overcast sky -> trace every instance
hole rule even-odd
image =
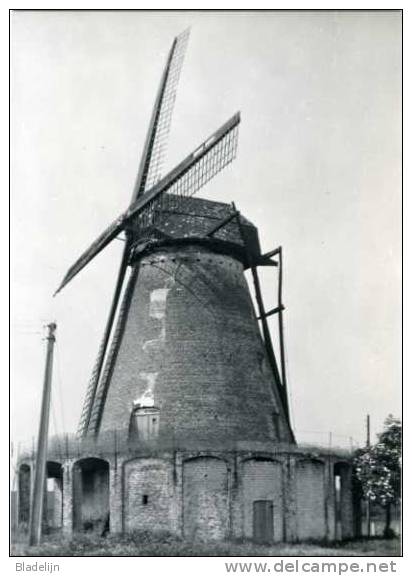
[[[373,434],[389,412],[400,415],[401,371],[400,329],[401,325],[401,17],[399,12],[293,12],[262,13],[22,12],[12,13],[12,408],[14,441],[30,442],[37,431],[45,357],[44,324],[54,319],[58,323],[51,432],[75,431],[108,311],[122,247],[116,240],[53,299],[52,295],[71,263],[129,202],[157,86],[172,39],[189,25],[192,29],[176,102],[165,170],[172,167],[239,109],[242,113],[237,160],[202,190],[203,197],[235,203],[258,227],[263,251],[283,245],[285,263],[284,294],[287,356],[293,423],[300,441],[325,441],[332,430],[335,444],[348,445],[348,437],[363,443],[366,413],[371,413]],[[262,272],[267,308],[275,306],[275,273]]]

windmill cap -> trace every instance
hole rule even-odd
[[[162,246],[178,243],[206,243],[219,251],[229,253],[246,263],[244,240],[247,242],[249,254],[253,260],[258,260],[261,255],[260,245],[257,228],[248,220],[240,215],[241,232],[236,217],[224,223],[234,212],[231,204],[200,198],[182,198],[177,196],[169,195],[167,208],[163,207],[161,212],[156,219],[155,225],[145,230],[140,231],[135,242],[135,256],[152,251]],[[222,223],[224,224],[211,235],[208,234]],[[133,233],[133,226],[130,231]]]

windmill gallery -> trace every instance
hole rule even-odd
[[[281,247],[262,255],[256,227],[238,212],[235,205],[198,198],[193,195],[235,158],[240,117],[238,112],[166,176],[160,175],[180,71],[188,38],[188,30],[174,39],[161,80],[130,205],[93,243],[67,272],[58,292],[113,240],[123,234],[124,246],[114,294],[96,363],[86,392],[77,435],[50,438],[44,467],[47,487],[42,507],[43,527],[69,533],[85,531],[120,533],[141,530],[152,532],[165,531],[191,539],[213,540],[248,537],[263,542],[338,539],[353,536],[357,527],[350,467],[347,457],[332,450],[322,451],[297,446],[290,423],[284,352]],[[30,523],[35,465],[34,454],[21,454],[18,465],[18,522],[22,525]],[[277,282],[276,306],[265,309],[258,272],[261,265],[272,270]],[[278,353],[272,341],[267,318],[278,319]],[[253,280],[256,310],[245,277],[248,269]]]

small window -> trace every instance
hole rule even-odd
[[[145,494],[142,497],[142,503],[143,505],[147,505],[148,503],[148,496],[149,495]]]

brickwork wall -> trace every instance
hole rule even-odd
[[[243,527],[243,536],[247,538],[253,538],[253,503],[258,500],[268,500],[273,502],[273,517],[274,541],[283,541],[284,524],[282,466],[281,462],[267,461],[256,459],[250,459],[242,463],[242,473]]]
[[[12,490],[10,494],[10,530],[12,538],[15,534],[18,528],[19,523],[18,514],[18,490]]]
[[[146,446],[145,453],[136,452],[134,458],[130,453],[116,454],[104,459],[110,464],[109,475],[100,469],[95,476],[92,493],[86,489],[86,500],[83,493],[81,464],[83,459],[63,458],[63,533],[70,535],[73,530],[83,529],[83,521],[103,519],[103,512],[110,505],[110,532],[139,530],[157,531],[164,530],[192,539],[252,538],[253,534],[253,502],[259,500],[273,500],[274,541],[288,541],[345,538],[353,536],[353,521],[351,467],[346,463],[334,458],[313,459],[298,453],[279,452],[272,455],[268,452],[180,451],[152,452]],[[334,462],[338,462],[341,484],[342,532],[337,535],[335,521]]]
[[[22,464],[19,469],[18,496],[18,513],[19,523],[28,524],[30,516],[31,496],[32,486],[31,471],[31,467],[27,464]]]
[[[294,542],[298,540],[297,531],[297,525],[298,521],[297,512],[296,474],[296,458],[290,455],[286,455],[283,459],[283,463],[284,495],[284,537],[286,542]]]
[[[330,540],[334,540],[336,537],[336,517],[337,511],[335,490],[334,471],[334,462],[330,459],[325,462],[324,478],[325,500],[325,514],[326,530],[325,539]]]
[[[175,527],[174,491],[173,470],[171,463],[157,458],[137,458],[127,463],[124,470],[126,491],[125,500],[125,527],[126,531],[140,530],[173,532]]]
[[[110,471],[110,533],[120,533],[124,530],[123,521],[123,483],[122,485],[123,472],[121,464],[121,459],[120,461],[116,458],[114,462],[111,462]]]
[[[298,540],[314,539],[322,539],[326,537],[327,529],[325,515],[326,496],[325,489],[325,464],[314,460],[301,460],[296,463],[296,505],[297,527],[297,536]]]
[[[218,540],[227,538],[229,534],[229,477],[226,462],[216,458],[206,457],[200,457],[183,462],[183,533],[186,538],[204,540]]]
[[[142,260],[139,273],[106,402],[101,427],[102,432],[119,427],[128,428],[133,401],[145,402],[160,408],[159,433],[160,437],[180,439],[188,437],[214,441],[220,446],[222,439],[282,441],[290,441],[279,397],[272,391],[272,378],[241,263],[229,256],[217,255],[200,248],[188,247],[156,254]],[[280,437],[276,434],[274,412],[280,413]]]
[[[72,533],[74,525],[74,517],[73,508],[74,504],[73,497],[73,466],[74,460],[69,459],[64,461],[62,466],[63,468],[63,533],[68,536]]]
[[[61,527],[63,518],[63,483],[61,478],[55,478],[54,481],[54,491],[49,493],[53,500],[53,515],[50,521],[51,525],[55,528]]]

